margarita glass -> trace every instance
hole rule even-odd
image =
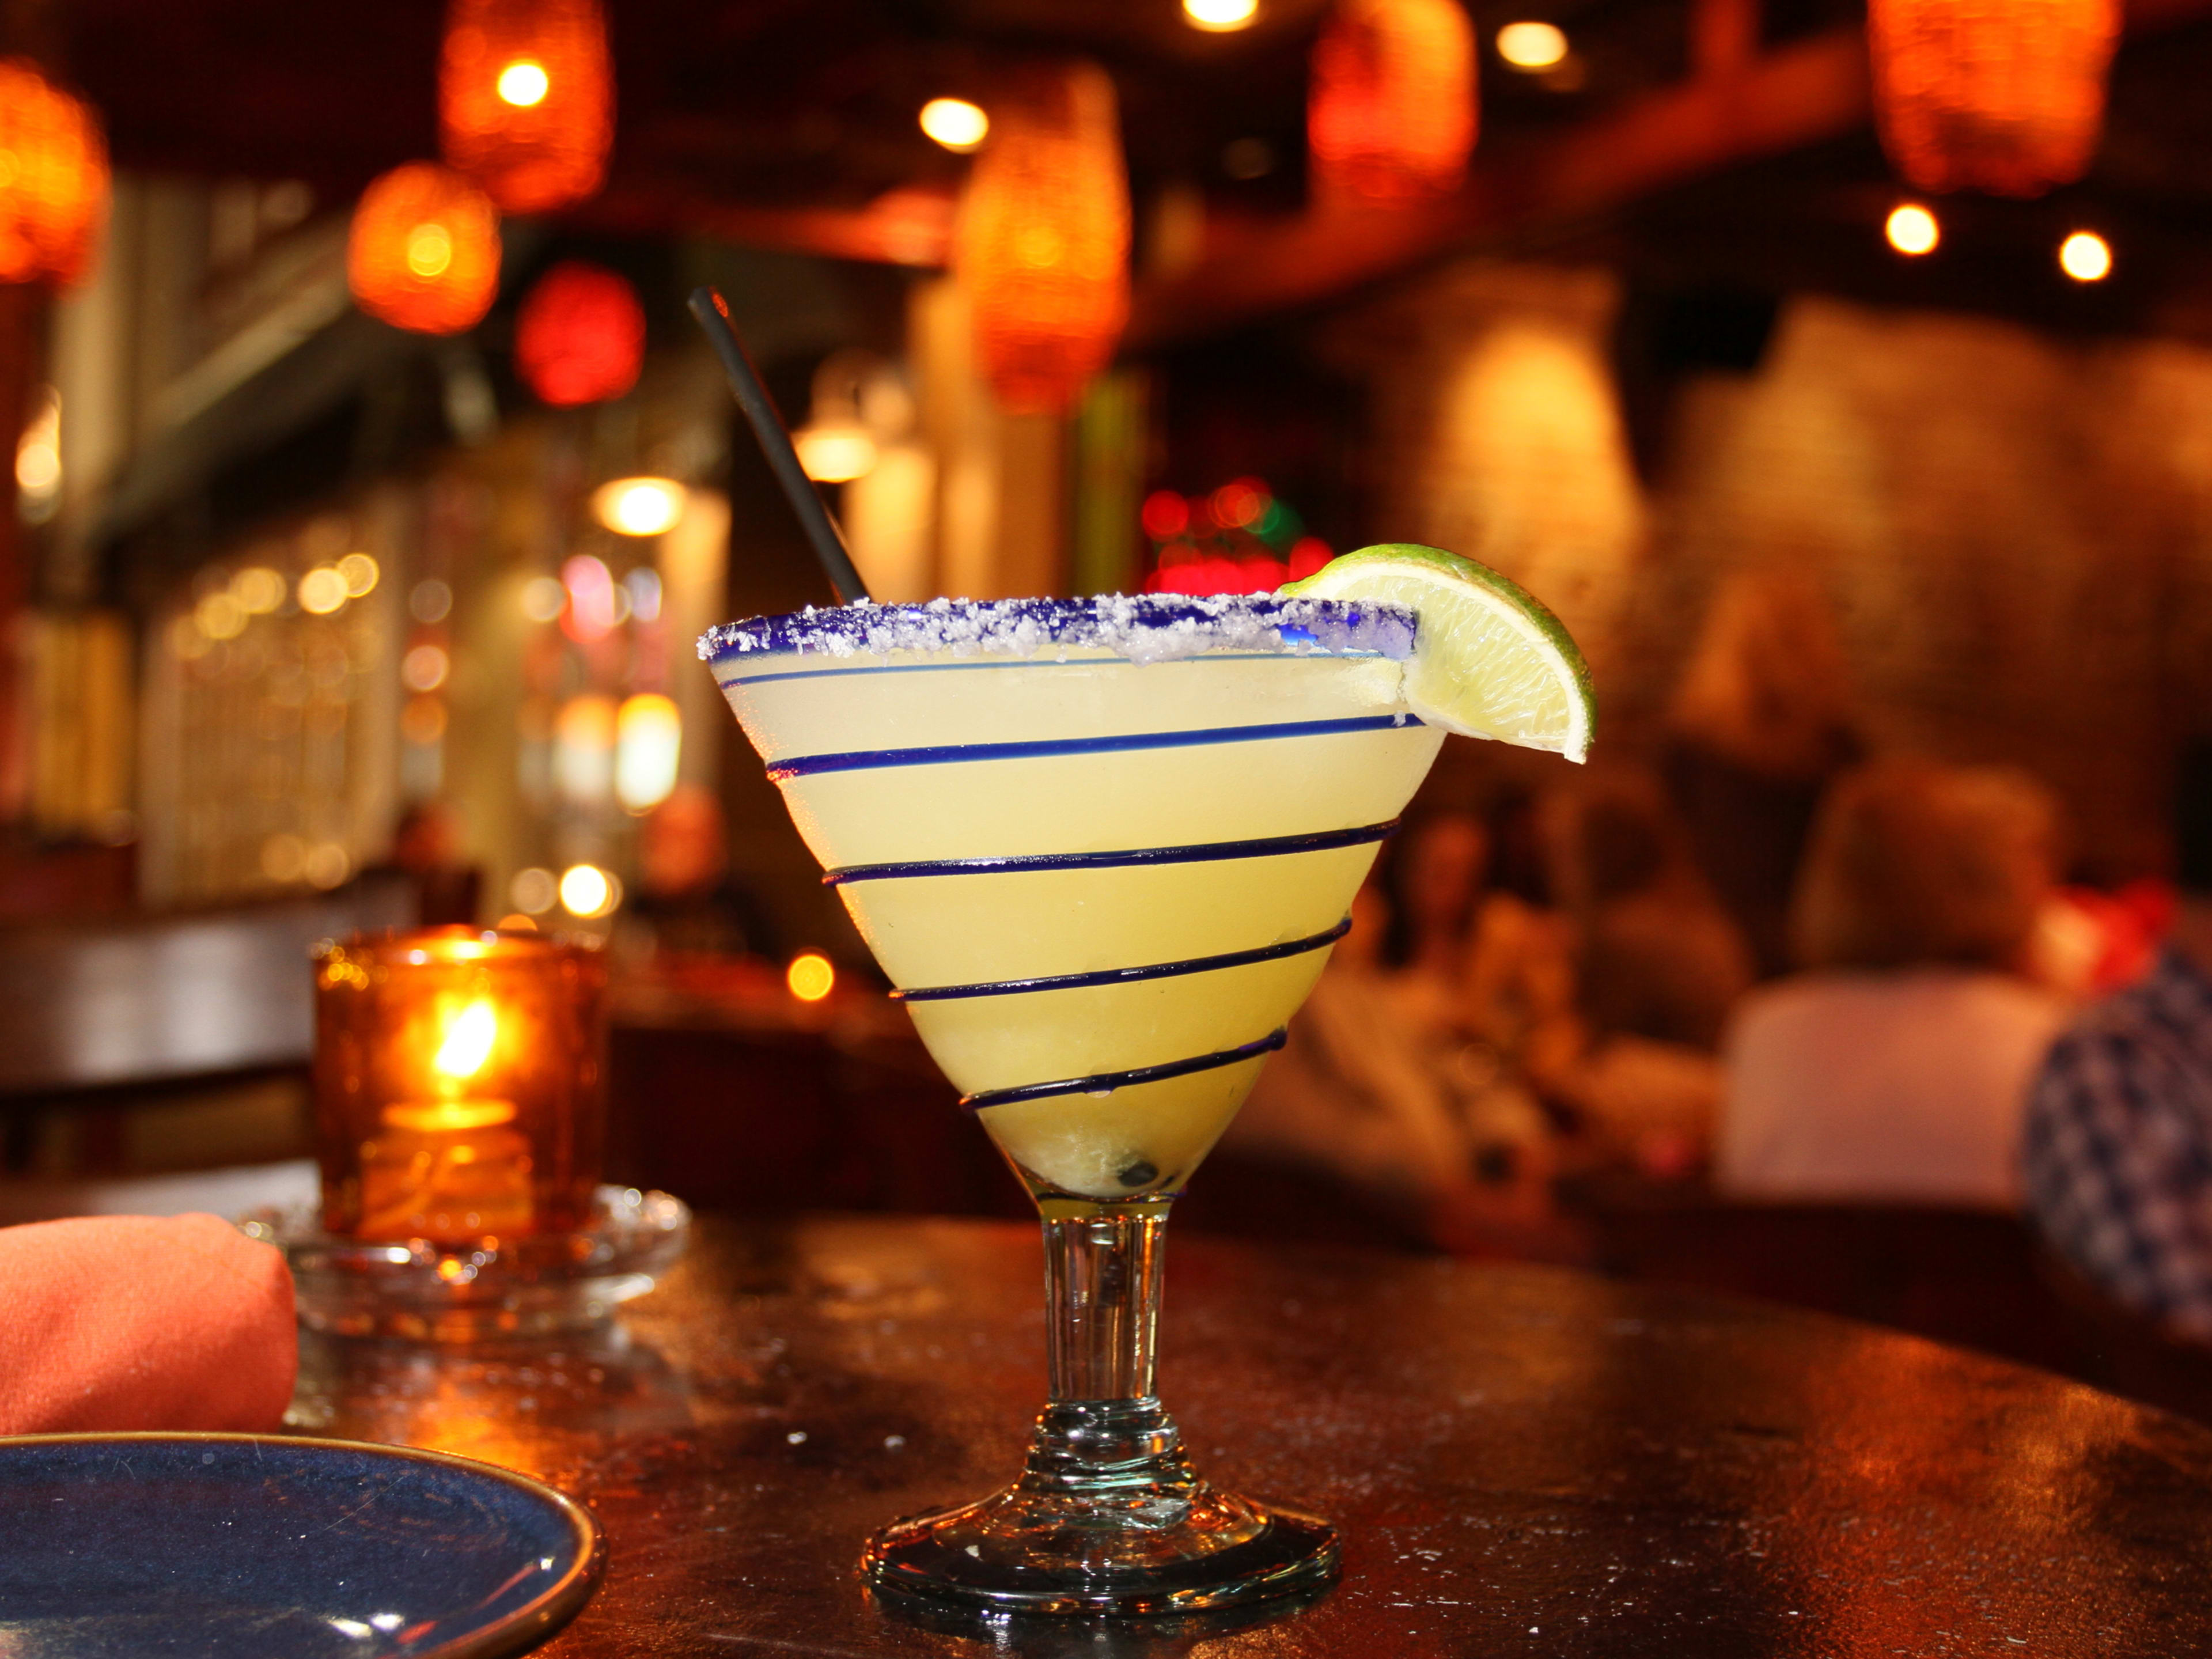
[[[748,737],[932,1053],[1039,1205],[1045,1237],[1050,1394],[1021,1479],[992,1498],[896,1522],[872,1539],[862,1565],[875,1584],[1000,1608],[1148,1613],[1224,1606],[1312,1587],[1334,1574],[1338,1544],[1328,1524],[1215,1490],[1194,1473],[1154,1390],[1154,1337],[1167,1210],[1236,1112],[1342,933],[1352,896],[1443,740],[1402,700],[1416,623],[1412,611],[1354,600],[1164,596],[815,610],[718,628],[700,644]]]

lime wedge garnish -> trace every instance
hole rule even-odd
[[[1369,547],[1338,557],[1311,575],[1279,591],[1299,598],[1386,603],[1413,610],[1420,619],[1413,653],[1406,667],[1405,696],[1420,719],[1453,732],[1559,753],[1577,763],[1584,761],[1594,729],[1595,707],[1588,665],[1567,630],[1547,608],[1509,578],[1481,564],[1432,547],[1398,543]]]

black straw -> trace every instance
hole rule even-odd
[[[795,512],[832,586],[842,602],[849,604],[871,599],[836,526],[801,465],[788,429],[732,325],[723,298],[710,286],[695,289],[688,303],[721,362],[736,401],[746,416],[770,466]]]

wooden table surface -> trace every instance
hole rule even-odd
[[[886,1517],[982,1492],[1012,1475],[1042,1390],[1039,1249],[1033,1228],[912,1218],[704,1222],[692,1255],[605,1340],[468,1354],[310,1339],[294,1419],[305,1430],[441,1448],[527,1471],[589,1501],[610,1532],[612,1562],[596,1601],[546,1650],[549,1659],[642,1659],[704,1655],[1179,1655],[1464,1659],[1489,1655],[1748,1659],[1849,1656],[2176,1656],[2212,1651],[2212,1432],[2048,1376],[1847,1322],[1538,1268],[1476,1267],[1352,1252],[1269,1250],[1189,1237],[1170,1243],[1162,1389],[1205,1473],[1252,1493],[1331,1516],[1346,1538],[1344,1581],[1316,1605],[1240,1627],[1031,1624],[980,1632],[926,1626],[870,1602],[852,1570],[863,1535]]]

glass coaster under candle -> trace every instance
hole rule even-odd
[[[312,1328],[343,1334],[460,1341],[575,1331],[605,1322],[618,1303],[643,1291],[682,1255],[690,1212],[670,1195],[599,1185],[605,1135],[606,1012],[605,959],[588,945],[526,933],[450,927],[359,936],[325,945],[317,954],[316,1137],[321,1205],[258,1212],[240,1224],[283,1249],[293,1269],[301,1322]]]
[[[453,1246],[423,1239],[378,1243],[328,1232],[311,1204],[256,1210],[239,1220],[243,1231],[282,1249],[293,1270],[300,1322],[312,1329],[342,1335],[454,1342],[550,1335],[592,1328],[609,1320],[617,1304],[643,1293],[683,1255],[691,1219],[687,1206],[665,1193],[601,1186],[585,1227],[571,1231],[489,1238]]]

